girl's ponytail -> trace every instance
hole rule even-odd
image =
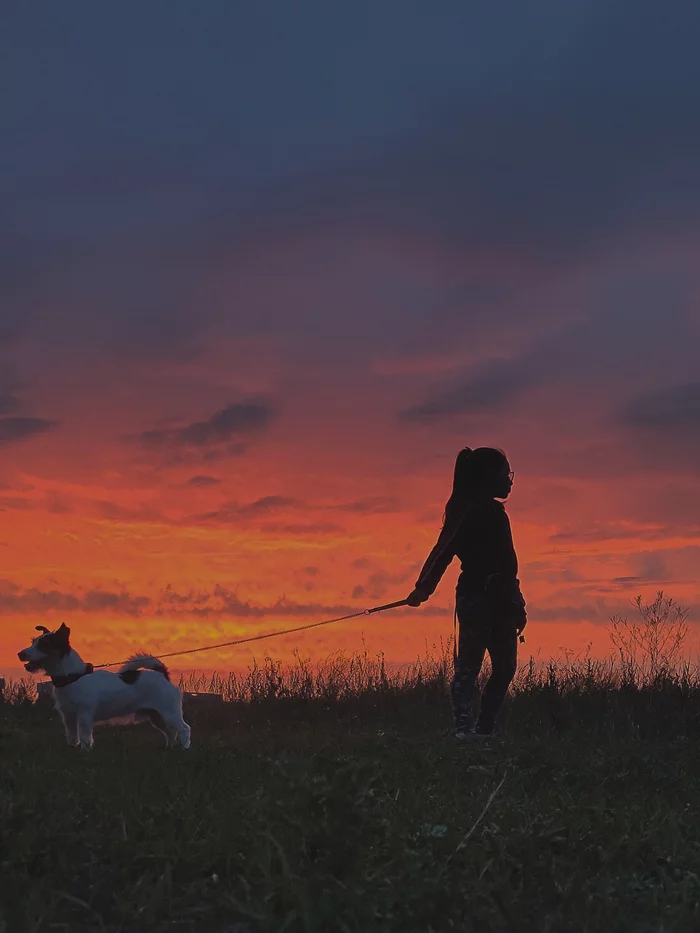
[[[455,510],[461,510],[465,502],[465,498],[469,487],[470,465],[473,455],[473,450],[469,447],[465,447],[458,453],[455,464],[453,479],[453,486],[451,494],[446,504],[443,517],[443,523],[453,514]]]

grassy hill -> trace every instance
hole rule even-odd
[[[193,749],[163,751],[159,735],[146,726],[99,730],[91,754],[66,747],[55,710],[25,701],[17,691],[0,709],[0,932],[60,930],[147,931],[403,931],[688,931],[700,929],[700,688],[689,671],[636,680],[613,662],[569,661],[540,670],[525,667],[507,704],[498,736],[487,746],[460,745],[451,737],[445,662],[426,664],[389,675],[379,660],[337,659],[318,673],[303,664],[284,672],[270,661],[247,678],[217,683],[230,701],[209,714],[192,709]]]

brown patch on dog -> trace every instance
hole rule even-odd
[[[129,685],[132,685],[136,683],[140,677],[141,673],[141,670],[135,669],[131,669],[126,671],[122,672],[118,675],[123,682]]]
[[[37,648],[43,653],[43,657],[29,662],[24,666],[29,673],[34,673],[40,670],[44,670],[46,661],[52,659],[59,659],[66,656],[71,650],[69,640],[70,630],[63,622],[57,631],[51,632],[44,626],[39,625],[34,628],[43,633],[32,641],[32,647]],[[25,661],[25,651],[21,651],[18,656],[20,660]]]
[[[159,659],[155,658],[151,655],[134,655],[126,662],[125,667],[129,670],[144,670],[156,672],[164,676],[166,680],[170,681],[170,675],[168,669]]]
[[[38,648],[47,656],[63,657],[70,652],[69,636],[70,630],[63,624],[59,630],[41,635],[34,643],[34,647]]]

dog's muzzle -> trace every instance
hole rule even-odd
[[[34,673],[43,669],[43,660],[31,660],[27,661],[28,656],[27,649],[18,652],[18,659],[23,662],[27,662],[24,666],[25,671],[29,673]]]

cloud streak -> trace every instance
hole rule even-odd
[[[396,512],[401,510],[401,506],[395,498],[388,496],[374,496],[326,507],[332,510],[361,515],[386,514]]]
[[[430,423],[452,416],[467,414],[479,414],[496,411],[517,399],[524,391],[537,383],[539,379],[518,361],[495,361],[482,369],[480,373],[430,400],[401,410],[398,415],[400,421]]]
[[[350,604],[301,603],[281,597],[273,603],[258,605],[240,598],[235,591],[218,584],[211,590],[191,590],[181,593],[170,584],[153,597],[124,591],[94,590],[67,592],[58,589],[24,588],[6,579],[0,581],[0,615],[41,615],[45,613],[123,615],[135,618],[177,618],[181,617],[214,619],[223,618],[261,619],[267,617],[315,618],[320,615],[331,617],[350,614],[358,609]]]
[[[142,432],[140,436],[141,443],[148,449],[185,448],[204,450],[218,448],[240,437],[245,437],[258,432],[269,426],[274,416],[273,408],[268,404],[256,402],[231,403],[205,420],[193,422],[182,427],[165,429],[153,429]]]
[[[295,498],[273,495],[268,495],[248,503],[225,502],[215,510],[191,517],[193,522],[210,522],[226,524],[234,524],[281,511],[303,507],[301,503]]]
[[[630,403],[621,416],[622,424],[643,430],[652,434],[671,436],[688,432],[700,433],[700,382],[693,382],[647,393]]]
[[[19,401],[12,391],[0,389],[0,415],[6,415],[16,410],[19,406]],[[2,339],[0,333],[0,344]]]
[[[203,474],[199,474],[191,477],[187,480],[187,485],[192,487],[199,488],[209,487],[222,484],[219,478],[209,475]]]
[[[0,615],[35,615],[39,617],[48,612],[113,614],[139,617],[152,603],[148,597],[133,595],[127,592],[118,593],[100,590],[92,590],[76,593],[66,592],[54,589],[46,590],[37,587],[23,588],[9,580],[0,580]]]
[[[12,416],[0,418],[0,445],[7,445],[21,441],[29,440],[39,435],[46,433],[55,427],[56,422],[47,419],[31,417]]]

